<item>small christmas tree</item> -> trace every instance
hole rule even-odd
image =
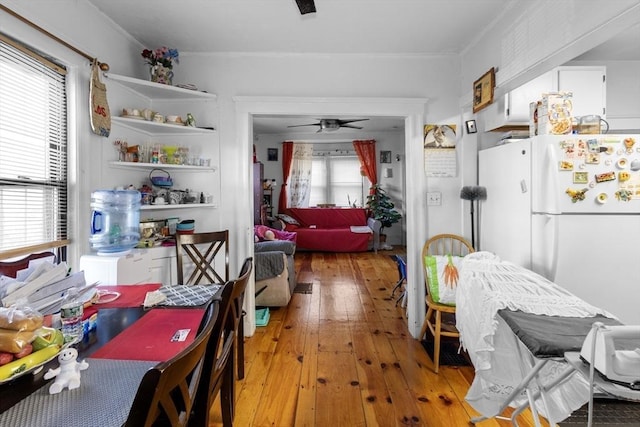
[[[372,187],[374,190],[372,194],[368,195],[366,205],[371,217],[381,222],[382,226],[380,232],[382,232],[385,227],[389,227],[398,222],[403,217],[400,213],[394,209],[395,206],[391,199],[381,187],[377,184]]]

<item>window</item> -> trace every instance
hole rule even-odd
[[[65,70],[59,66],[5,37],[0,34],[0,251],[3,255],[16,256],[48,248],[58,247],[66,243],[67,235],[67,114],[66,107]]]
[[[360,174],[360,162],[356,154],[339,154],[315,152],[312,164],[311,189],[309,205],[314,206],[321,204],[334,204],[338,206],[352,206],[355,202],[356,206],[363,206],[364,191],[370,187],[369,180]]]

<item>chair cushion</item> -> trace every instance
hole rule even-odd
[[[428,291],[433,301],[442,304],[455,306],[455,297],[458,280],[458,272],[463,257],[448,255],[426,255],[424,261],[426,278],[429,286]]]

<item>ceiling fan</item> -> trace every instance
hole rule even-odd
[[[350,123],[369,120],[370,119],[353,119],[349,120],[333,119],[319,119],[318,118],[319,122],[310,124],[288,126],[288,128],[308,126],[319,126],[317,133],[335,131],[341,128],[345,128],[362,129],[362,127],[360,126],[351,125]]]

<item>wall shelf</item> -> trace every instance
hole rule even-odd
[[[149,134],[162,134],[185,135],[209,134],[216,133],[215,129],[169,124],[171,123],[161,123],[140,119],[136,119],[114,116],[112,118],[112,122],[136,130],[145,132]]]
[[[151,99],[162,100],[195,100],[199,99],[206,100],[217,100],[217,95],[205,92],[181,88],[169,85],[165,85],[121,75],[108,73],[103,73],[104,77],[111,80],[116,81],[120,84],[129,88],[139,94]]]
[[[131,169],[142,169],[146,170],[159,169],[166,169],[179,170],[187,172],[214,172],[218,169],[214,166],[208,167],[204,166],[182,165],[175,164],[155,163],[126,162],[120,161],[110,161],[109,165],[116,168]]]
[[[215,203],[193,203],[189,204],[176,204],[154,205],[142,205],[140,209],[143,211],[159,210],[180,209],[208,208],[218,208],[218,205]]]

